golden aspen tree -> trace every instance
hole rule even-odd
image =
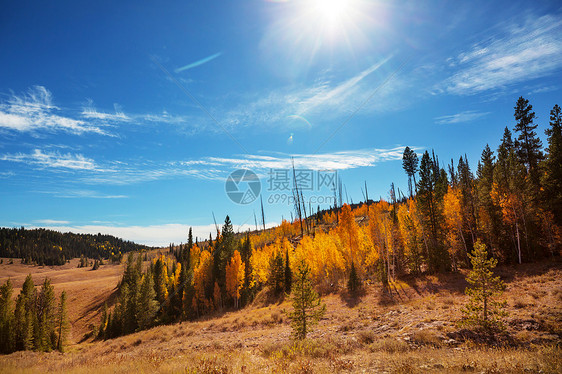
[[[457,270],[457,263],[462,252],[467,256],[468,252],[465,240],[462,227],[463,218],[461,210],[461,191],[457,188],[449,186],[447,192],[444,196],[444,208],[443,212],[445,221],[446,231],[446,239],[449,246],[448,250],[452,260],[453,269]]]
[[[240,289],[242,288],[244,279],[245,269],[245,265],[242,261],[240,253],[235,249],[234,254],[227,265],[226,270],[226,283],[227,293],[234,301],[234,305],[236,309],[239,308]]]

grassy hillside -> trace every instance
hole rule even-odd
[[[0,358],[1,372],[131,372],[181,372],[196,373],[278,372],[311,373],[353,372],[457,372],[520,373],[533,372],[556,373],[562,371],[562,356],[560,346],[562,331],[562,263],[548,261],[539,263],[496,269],[508,286],[504,296],[508,303],[507,334],[499,340],[490,341],[462,330],[454,323],[460,319],[460,307],[466,302],[464,272],[417,278],[405,278],[393,284],[391,294],[384,293],[378,284],[368,285],[365,295],[354,299],[342,294],[327,295],[322,299],[327,305],[327,313],[309,339],[296,346],[290,340],[291,330],[283,311],[291,306],[284,301],[267,305],[259,295],[251,306],[243,310],[216,313],[198,321],[158,327],[112,340],[79,343],[88,323],[96,321],[102,301],[112,293],[123,267],[106,265],[96,272],[66,266],[62,269],[19,265],[1,265],[0,274],[12,277],[16,288],[30,270],[39,279],[48,274],[58,292],[65,288],[70,296],[71,317],[73,324],[73,343],[65,354],[55,353],[18,352]]]

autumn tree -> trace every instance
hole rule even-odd
[[[496,300],[505,290],[505,286],[498,276],[494,277],[493,270],[497,264],[497,260],[493,258],[488,259],[488,255],[485,244],[477,241],[472,255],[469,255],[473,268],[466,279],[470,286],[466,288],[466,293],[469,297],[469,302],[462,310],[464,317],[461,323],[468,326],[477,326],[489,331],[503,327],[501,319],[507,315],[504,310],[506,302],[500,302]]]
[[[240,290],[243,285],[245,272],[245,265],[242,261],[240,254],[236,249],[233,256],[228,264],[226,268],[226,287],[228,296],[234,300],[234,305],[236,309],[239,308]]]
[[[461,207],[461,193],[459,189],[449,186],[448,192],[444,197],[444,214],[446,229],[446,236],[453,267],[456,270],[458,266],[458,262],[463,260],[468,252],[465,238],[463,233],[462,226],[463,221]]]
[[[293,331],[293,338],[300,340],[305,339],[308,332],[310,332],[313,325],[317,323],[322,317],[326,310],[326,305],[321,303],[319,296],[313,289],[310,278],[310,270],[306,262],[302,261],[298,264],[295,274],[292,295],[292,304],[293,310],[287,314],[290,320]]]

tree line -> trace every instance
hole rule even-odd
[[[120,262],[123,253],[142,250],[149,247],[120,239],[110,235],[96,234],[98,235],[86,234],[62,233],[56,231],[44,229],[36,229],[30,230],[23,228],[0,228],[0,257],[21,258],[23,263],[42,265],[63,265],[68,260],[82,256],[95,259],[107,258]]]
[[[293,270],[305,263],[310,283],[321,293],[341,290],[346,287],[353,293],[357,292],[365,280],[380,281],[387,290],[400,274],[415,274],[449,271],[470,267],[475,248],[488,248],[486,255],[501,263],[517,263],[560,254],[562,239],[562,138],[560,109],[557,104],[552,110],[547,131],[548,147],[544,150],[536,132],[535,115],[527,100],[520,98],[515,107],[513,132],[507,127],[496,154],[486,145],[474,174],[465,155],[445,166],[433,152],[425,151],[419,160],[417,154],[408,147],[404,151],[403,166],[410,180],[409,196],[400,196],[391,184],[389,201],[378,200],[352,206],[344,204],[328,211],[296,219],[292,222],[284,221],[276,228],[235,236],[228,215],[215,240],[194,243],[190,230],[187,243],[178,247],[171,246],[169,253],[154,258],[145,270],[141,257],[129,254],[117,304],[110,310],[106,306],[99,331],[99,337],[109,338],[143,329],[156,324],[192,319],[226,308],[240,308],[251,302],[257,293],[266,288],[274,295],[289,294],[294,283]]]
[[[39,290],[35,287],[32,277],[28,275],[16,300],[14,308],[13,297],[13,286],[9,278],[4,285],[0,286],[0,353],[9,353],[21,350],[29,350],[48,351],[55,350],[64,351],[66,340],[69,330],[69,325],[66,308],[66,291],[62,292],[57,304],[54,289],[49,278],[45,279]]]

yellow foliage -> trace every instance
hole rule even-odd
[[[226,287],[227,293],[235,302],[235,307],[238,307],[238,301],[240,297],[240,290],[243,284],[244,277],[245,271],[245,265],[242,261],[240,254],[236,249],[226,268]]]

